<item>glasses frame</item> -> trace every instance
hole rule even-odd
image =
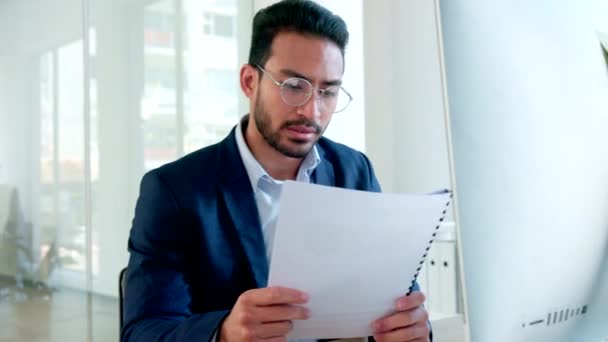
[[[281,88],[281,98],[283,102],[290,106],[297,107],[302,105],[309,101],[315,91],[320,93],[322,95],[328,88],[323,89],[313,86],[311,82],[303,78],[299,77],[290,77],[286,79],[282,82],[275,80],[270,73],[261,66],[255,63],[255,65],[258,69],[276,85]],[[285,84],[289,81],[294,79],[303,81],[309,85],[311,90],[308,94],[305,100],[298,104],[294,104],[287,102],[283,95],[283,88]],[[337,87],[345,93],[348,97],[348,101],[345,106],[341,109],[337,111],[332,111],[333,114],[338,113],[344,111],[350,104],[353,100],[352,96],[344,87],[337,85],[330,87]]]

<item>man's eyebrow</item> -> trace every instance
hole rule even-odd
[[[304,79],[312,83],[310,79],[304,75],[301,74],[293,70],[289,69],[281,69],[280,72],[281,73],[289,77],[296,77]],[[338,86],[342,85],[342,80],[338,79],[339,80],[327,80],[320,82],[325,86],[332,86],[336,85]]]

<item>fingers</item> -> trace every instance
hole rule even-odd
[[[411,293],[410,295],[401,297],[396,300],[395,305],[397,311],[406,311],[420,306],[426,301],[425,295],[421,292],[416,291]]]
[[[246,305],[259,306],[266,306],[282,304],[305,304],[308,300],[308,295],[301,291],[283,287],[271,287],[267,288],[257,289],[247,291],[240,296],[241,302]]]
[[[295,320],[304,320],[309,318],[309,311],[305,308],[294,306],[289,306],[281,305],[283,306],[263,307],[243,307],[238,310],[234,310],[229,316],[230,320],[226,320],[239,326],[244,327],[255,327],[265,324],[272,323]]]
[[[276,306],[271,306],[255,307],[252,312],[255,317],[261,322],[271,322],[293,320],[305,320],[309,318],[310,314],[309,309],[298,306],[278,305]]]
[[[275,322],[263,324],[256,327],[256,332],[255,334],[257,338],[266,339],[272,338],[285,337],[293,328],[293,323],[290,321],[283,321],[281,322]]]
[[[397,329],[407,327],[419,323],[426,323],[429,317],[428,312],[424,307],[420,306],[416,308],[408,311],[398,312],[394,314],[379,320],[375,321],[373,325],[374,332],[379,332],[379,333],[391,331]]]
[[[409,342],[428,341],[430,330],[426,322],[419,322],[414,325],[387,332],[374,334],[374,338],[379,342]]]
[[[267,288],[250,290],[242,294],[228,316],[222,324],[220,330],[220,341],[255,341],[260,340],[266,342],[283,342],[287,333],[294,327],[291,320],[300,319],[307,319],[309,315],[309,310],[296,304],[305,304],[308,299],[307,294],[297,290],[280,287]]]
[[[284,336],[282,337],[275,337],[267,339],[262,339],[263,342],[287,342],[287,338]]]

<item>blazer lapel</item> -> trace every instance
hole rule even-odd
[[[311,182],[317,184],[331,186],[335,186],[335,177],[333,167],[325,158],[325,152],[321,146],[318,143],[316,146],[319,154],[320,162],[318,166],[315,169],[311,176]]]
[[[257,287],[266,287],[268,278],[268,265],[263,235],[253,192],[246,170],[244,166],[236,142],[234,128],[231,133],[220,145],[220,169],[224,174],[220,186],[220,190],[223,197],[230,217],[236,230],[239,239],[251,267],[253,277]]]

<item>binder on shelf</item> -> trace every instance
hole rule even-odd
[[[431,247],[437,236],[442,222],[444,221],[453,196],[452,192],[446,189],[432,194],[449,193],[449,200],[446,202],[445,207],[440,218],[438,220],[431,238],[425,250],[425,253],[421,256],[418,268],[412,279],[409,290],[408,289],[408,294],[410,293],[414,285],[419,274],[425,263],[425,261],[431,249]]]

